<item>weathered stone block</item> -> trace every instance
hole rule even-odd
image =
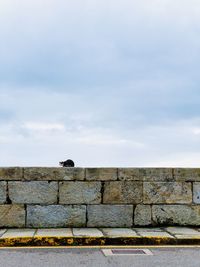
[[[173,182],[144,182],[143,189],[143,195],[144,201],[142,201],[146,204],[156,203],[157,204],[177,204],[183,204],[192,203],[192,188],[191,183]]]
[[[131,181],[114,181],[110,182],[105,182],[104,186],[103,203],[116,204],[130,204],[141,203],[142,201],[142,195],[143,185],[141,182]]]
[[[200,226],[200,206],[178,205],[153,205],[152,208],[152,214],[154,223],[160,225],[172,225],[170,226],[177,225],[191,225]]]
[[[35,204],[55,204],[57,203],[58,193],[58,183],[56,182],[39,181],[35,181],[25,182],[17,181],[15,182],[8,182],[9,193],[9,197],[13,204],[14,203]]]
[[[142,181],[142,177],[140,175],[140,168],[119,168],[118,171],[118,176],[119,180],[126,181]]]
[[[86,180],[97,180],[102,181],[117,180],[117,168],[87,168],[86,171]]]
[[[17,167],[3,167],[5,168],[0,168],[0,180],[22,180],[23,176],[23,168]]]
[[[57,168],[56,176],[57,180],[84,180],[85,178],[85,169],[83,168],[76,167],[74,168],[67,167],[69,168],[63,167],[65,168]]]
[[[77,182],[60,182],[59,185],[59,202],[62,204],[96,204],[101,203],[101,182],[89,182],[83,181],[85,182],[81,182],[75,181]]]
[[[131,227],[133,224],[133,206],[131,205],[90,205],[87,207],[88,211],[88,221],[87,226],[90,227]]]
[[[144,205],[140,204],[136,206],[134,213],[134,224],[137,226],[145,226],[150,225],[152,224],[151,215],[151,206],[149,205]]]
[[[27,227],[37,227],[41,228],[58,227],[84,227],[86,223],[86,206],[82,205],[51,205],[45,206],[33,205],[28,205],[27,208]]]
[[[175,180],[180,181],[200,181],[200,168],[174,168],[173,170],[174,178]]]
[[[19,228],[21,227],[25,227],[25,210],[23,205],[0,205],[0,227],[15,227]]]
[[[172,168],[140,168],[140,176],[142,180],[147,181],[164,181],[162,182],[174,181],[173,175]]]
[[[6,202],[6,200],[7,192],[6,194],[7,188],[7,183],[4,181],[0,181],[0,203],[2,203],[2,204]]]
[[[83,168],[61,168],[39,167],[26,167],[28,168],[24,168],[24,179],[27,180],[56,180],[54,181],[63,180],[84,180],[85,176],[85,172]]]
[[[197,204],[200,204],[200,182],[194,182],[193,185],[193,202]]]

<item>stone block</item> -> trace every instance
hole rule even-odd
[[[137,237],[139,236],[134,230],[126,228],[103,228],[101,229],[105,236],[112,237]]]
[[[4,238],[33,238],[34,234],[36,231],[36,229],[8,229],[6,233],[1,237]]]
[[[200,206],[196,205],[192,206],[186,205],[153,205],[152,208],[152,215],[154,223],[158,225],[166,225],[173,226],[178,225],[182,226],[187,225],[200,226]]]
[[[136,206],[134,213],[134,225],[141,226],[147,226],[152,224],[151,215],[151,206],[149,205],[144,205],[140,204]]]
[[[133,224],[133,206],[131,205],[90,205],[87,207],[88,211],[88,221],[87,226],[90,227],[131,227]]]
[[[140,168],[140,176],[142,180],[147,181],[158,181],[165,182],[174,181],[173,175],[172,168]]]
[[[86,180],[91,180],[102,181],[117,180],[117,172],[118,174],[117,168],[87,168],[86,171]]]
[[[140,231],[139,234],[140,236],[144,237],[155,238],[153,237],[162,238],[174,238],[173,236],[166,232],[162,231],[157,232],[151,231],[153,232],[148,231],[150,232],[144,231],[145,232]]]
[[[0,203],[2,204],[6,203],[7,191],[6,193],[7,189],[7,183],[4,181],[0,181]]]
[[[51,237],[59,237],[57,238],[64,237],[73,237],[72,231],[71,228],[56,228],[54,229],[38,229],[34,237],[36,238]]]
[[[153,203],[158,204],[183,204],[192,203],[192,187],[191,183],[177,182],[144,182],[143,189],[143,200],[144,204],[149,204]]]
[[[74,181],[76,182],[60,182],[59,185],[59,200],[60,204],[96,204],[101,203],[101,182],[89,182],[83,181],[85,182]]]
[[[27,208],[27,227],[50,228],[50,227],[54,228],[59,227],[84,227],[86,224],[86,206],[82,205],[51,205],[45,206],[33,205],[28,205]]]
[[[185,227],[166,227],[165,230],[171,234],[174,235],[195,235],[200,234],[197,230],[191,228]]]
[[[104,187],[103,199],[103,203],[114,204],[134,204],[141,203],[142,201],[142,195],[143,185],[141,182],[133,181],[113,181],[111,182],[105,182]]]
[[[174,178],[175,180],[180,181],[199,181],[200,183],[200,168],[174,168],[173,170]]]
[[[23,178],[23,168],[17,167],[3,167],[5,168],[0,168],[0,180],[22,180]]]
[[[200,182],[194,182],[193,185],[193,202],[197,204],[200,204]]]
[[[47,181],[53,180],[57,181],[68,180],[84,180],[85,176],[85,172],[83,168],[68,168],[62,167],[58,168],[52,167],[28,167],[24,168],[24,179],[27,180],[33,180],[31,181],[38,180],[49,180]]]
[[[102,237],[103,235],[103,233],[99,230],[95,228],[73,228],[73,235],[77,237],[77,236],[81,237],[85,236],[83,237]]]
[[[14,203],[35,204],[55,204],[57,203],[58,191],[58,184],[57,182],[37,181],[24,182],[18,181],[14,181],[16,182],[8,182],[9,193],[9,197],[13,204]]]
[[[15,227],[19,228],[21,227],[25,227],[25,210],[24,205],[0,205],[0,227]]]
[[[8,229],[0,229],[0,239],[3,235],[7,230]]]
[[[142,177],[140,175],[140,168],[119,168],[118,171],[118,179],[124,181],[142,181]]]

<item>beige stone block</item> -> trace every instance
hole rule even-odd
[[[88,205],[87,209],[88,211],[88,220],[87,227],[123,227],[131,227],[133,224],[133,206],[131,205]]]
[[[126,181],[142,181],[142,177],[140,175],[140,169],[138,168],[119,168],[118,171],[118,176],[119,180]]]
[[[57,182],[37,181],[24,182],[18,181],[14,181],[16,182],[8,182],[9,194],[9,198],[11,199],[12,203],[25,204],[55,204],[57,203],[58,191],[58,184]]]
[[[86,180],[91,180],[102,181],[117,180],[117,175],[118,173],[117,168],[86,168]]]
[[[24,205],[10,205],[6,204],[4,205],[0,205],[0,227],[15,227],[20,228],[25,227],[25,210]]]
[[[101,182],[89,182],[83,181],[85,182],[74,181],[76,182],[60,182],[59,185],[59,200],[60,204],[96,204],[101,203]]]
[[[6,203],[7,193],[7,182],[3,181],[0,181],[0,203],[2,204]]]
[[[147,226],[152,224],[151,215],[151,207],[150,205],[146,205],[140,204],[136,206],[134,213],[134,225],[143,226]]]
[[[174,178],[175,180],[180,181],[199,181],[200,183],[200,168],[174,168],[173,170]]]
[[[104,187],[103,199],[103,203],[114,204],[134,204],[141,203],[142,201],[142,191],[143,185],[141,182],[133,181],[113,181],[111,182],[105,182]]]
[[[144,204],[153,204],[151,203],[160,204],[188,204],[192,203],[192,188],[191,183],[177,182],[144,182],[143,191],[143,200]]]
[[[24,168],[24,179],[29,181],[32,180],[32,181],[36,180],[49,180],[47,181],[53,180],[57,181],[68,180],[84,180],[85,176],[85,170],[82,168],[76,168],[50,167],[28,167]]]
[[[191,225],[196,226],[200,226],[200,206],[196,205],[192,206],[188,205],[153,205],[152,208],[152,214],[154,223],[158,225],[167,225],[172,226],[177,225],[184,226]]]
[[[140,176],[142,180],[147,181],[155,181],[159,182],[159,181],[163,182],[167,182],[174,181],[172,170],[172,168],[140,168]]]
[[[23,168],[17,167],[2,167],[4,168],[0,168],[0,180],[22,180],[23,178]]]

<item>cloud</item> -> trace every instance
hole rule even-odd
[[[0,33],[1,37],[0,50],[0,151],[1,165],[44,165],[53,166],[66,157],[72,157],[78,165],[105,166],[123,166],[166,165],[171,164],[199,166],[199,145],[200,111],[199,76],[200,60],[199,49],[200,41],[199,32],[200,20],[199,16],[200,4],[198,0],[173,0],[107,1],[80,0],[70,1],[62,0],[26,1],[9,0],[0,2]]]

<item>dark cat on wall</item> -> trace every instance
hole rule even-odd
[[[74,162],[70,159],[67,159],[69,160],[59,162],[59,164],[63,167],[75,167],[75,166]]]

